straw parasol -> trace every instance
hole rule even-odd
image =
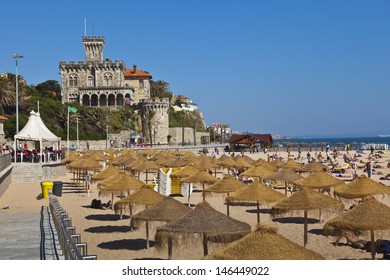
[[[390,194],[390,188],[369,178],[365,175],[360,175],[359,177],[350,183],[346,184],[342,186],[336,187],[334,191],[337,196],[343,197],[348,199],[352,199],[361,198],[363,199],[367,197],[379,194]]]
[[[259,158],[254,164],[254,166],[262,166],[274,172],[275,172],[279,169],[278,168],[272,165],[271,162],[269,162],[261,158]]]
[[[189,165],[182,168],[181,169],[174,172],[172,172],[171,177],[174,178],[183,178],[188,177],[192,175],[193,175],[199,171],[200,170],[190,165]]]
[[[182,204],[182,203],[171,197],[165,197],[160,201],[140,212],[134,215],[133,218],[134,222],[144,221],[146,225],[146,247],[149,248],[149,222],[155,221],[162,222],[170,222],[181,218],[190,213],[192,209]]]
[[[243,188],[247,186],[246,184],[233,178],[231,175],[225,175],[224,177],[205,189],[204,188],[204,192],[225,193],[229,196],[229,193],[238,191]],[[230,216],[229,207],[229,201],[227,201],[227,216]]]
[[[295,172],[288,168],[284,168],[280,170],[279,170],[273,174],[263,179],[268,180],[283,181],[285,184],[285,195],[287,195],[288,182],[289,183],[293,183],[303,178],[303,177],[295,173]]]
[[[318,192],[312,189],[306,187],[302,187],[302,188],[291,196],[279,202],[271,208],[271,214],[276,215],[285,213],[292,210],[304,210],[304,247],[307,243],[307,218],[309,210],[326,209],[335,209],[340,211],[343,210],[344,206],[342,202],[338,200],[325,195]]]
[[[111,194],[113,203],[114,199],[114,195],[117,194],[123,197],[123,193],[133,191],[138,189],[145,185],[143,182],[135,178],[131,175],[121,170],[119,173],[101,181],[98,184],[99,191],[99,195],[106,195]]]
[[[158,171],[161,166],[155,163],[145,159],[145,160],[138,162],[138,164],[132,167],[132,170],[138,172],[144,171],[146,175],[145,179],[145,183],[147,184],[149,180],[148,179],[148,175],[150,172],[151,171]]]
[[[124,198],[123,198],[115,203],[114,206],[115,212],[119,211],[117,210],[122,210],[127,206],[129,207],[130,217],[130,226],[132,229],[132,215],[133,205],[140,205],[149,206],[154,204],[158,202],[164,198],[165,196],[162,195],[151,188],[145,185],[143,186],[133,193]]]
[[[253,184],[247,185],[243,187],[226,198],[227,201],[239,201],[256,202],[257,206],[257,222],[260,223],[260,210],[259,203],[263,204],[274,203],[282,199],[287,198],[283,194],[270,188],[259,182],[254,182]]]
[[[292,159],[290,159],[281,167],[291,169],[298,171],[300,171],[302,169],[302,165],[294,160]]]
[[[96,174],[92,176],[92,180],[95,181],[100,181],[106,179],[115,175],[121,172],[121,170],[120,170],[114,166],[110,165],[107,168]]]
[[[276,168],[280,168],[283,167],[284,163],[285,165],[285,162],[278,158],[276,158],[276,159],[270,162],[270,164],[276,167]]]
[[[273,174],[274,172],[274,171],[265,167],[261,165],[258,165],[247,170],[239,175],[241,177],[253,177],[261,179],[263,179]]]
[[[74,161],[67,165],[67,168],[70,169],[75,170],[77,174],[77,181],[79,182],[81,179],[81,174],[88,171],[96,171],[102,168],[101,164],[95,160],[90,158],[83,158],[83,157],[79,159],[75,161]]]
[[[236,160],[236,162],[231,166],[239,170],[240,169],[245,169],[252,168],[253,166],[253,165],[249,163],[244,159],[241,156],[240,158]]]
[[[329,171],[329,168],[325,165],[319,162],[315,161],[311,161],[310,163],[303,165],[300,171],[305,172],[318,172]]]
[[[258,226],[257,230],[230,244],[214,252],[205,258],[209,260],[322,260],[326,258],[313,251],[305,248],[291,241],[277,233],[277,229],[268,225]]]
[[[188,177],[182,179],[181,182],[190,183],[202,183],[203,195],[203,201],[205,201],[205,197],[204,192],[205,188],[205,184],[212,184],[218,181],[218,179],[211,175],[207,172],[203,170],[201,170],[196,173]]]
[[[324,227],[326,233],[333,228],[355,230],[359,230],[370,231],[371,239],[371,251],[372,259],[375,259],[375,243],[374,231],[379,230],[390,230],[390,207],[383,204],[371,197],[367,199],[353,208],[331,220],[326,223]]]
[[[337,178],[326,172],[320,172],[315,172],[295,182],[295,184],[299,186],[300,187],[306,187],[314,189],[322,189],[326,188],[335,187],[339,185],[344,185],[345,183],[344,181]]]
[[[179,238],[194,234],[202,234],[204,256],[208,255],[208,241],[225,243],[234,241],[242,237],[251,232],[251,226],[248,224],[229,217],[215,210],[207,202],[199,203],[192,212],[182,218],[169,223],[163,226],[157,230],[156,237],[157,246],[161,248],[163,245],[168,243],[168,255],[170,260],[172,256],[172,245],[173,241],[179,242]],[[185,241],[187,242],[188,237]]]

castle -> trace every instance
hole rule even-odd
[[[71,61],[67,63],[64,61],[60,61],[59,68],[61,76],[62,98],[62,103],[71,102],[77,102],[84,106],[109,107],[124,106],[134,104],[138,104],[141,99],[146,99],[150,98],[150,81],[152,77],[149,73],[139,70],[135,64],[132,69],[127,69],[125,63],[120,60],[111,61],[109,58],[103,58],[103,52],[105,44],[105,40],[103,36],[83,36],[82,41],[85,52],[85,61]]]
[[[71,60],[68,64],[64,61],[59,61],[59,68],[61,76],[62,98],[62,103],[76,102],[84,106],[107,108],[117,108],[121,106],[129,106],[136,105],[140,112],[143,133],[148,142],[164,144],[168,143],[169,125],[168,115],[169,99],[155,100],[150,100],[150,82],[153,76],[145,71],[138,70],[135,64],[133,68],[127,69],[124,61],[118,60],[112,61],[108,58],[103,58],[103,52],[105,45],[105,40],[103,36],[83,36],[82,41],[85,52],[85,61],[76,62]]]
[[[163,145],[180,143],[185,138],[189,142],[202,143],[209,142],[209,133],[198,133],[192,128],[180,129],[182,128],[169,128],[169,116],[168,111],[170,107],[169,99],[150,98],[150,94],[152,75],[148,72],[137,69],[136,65],[128,69],[123,61],[119,60],[112,61],[108,58],[103,58],[103,52],[105,45],[105,40],[103,36],[82,36],[82,41],[85,53],[85,61],[71,61],[68,63],[64,61],[59,61],[59,67],[61,78],[61,98],[63,104],[67,103],[76,102],[83,106],[114,109],[123,106],[132,106],[138,109],[142,127],[142,133],[148,143]],[[184,107],[180,109],[193,111],[197,106]],[[187,104],[189,99],[181,96],[182,101]]]

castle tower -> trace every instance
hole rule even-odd
[[[103,36],[84,36],[83,35],[82,40],[84,46],[86,59],[86,63],[91,62],[102,62],[103,60],[103,52],[105,44],[105,41]]]
[[[169,124],[169,117],[168,113],[169,107],[169,98],[164,98],[162,99],[144,99],[140,100],[139,104],[143,135],[146,137],[146,143],[150,144],[150,142],[153,146],[159,144],[164,145],[168,144]]]

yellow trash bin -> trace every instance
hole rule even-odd
[[[42,194],[42,198],[48,198],[49,196],[49,191],[51,192],[53,191],[53,187],[54,183],[50,181],[43,181],[45,182],[41,182]]]

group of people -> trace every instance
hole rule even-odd
[[[335,242],[333,242],[333,245],[336,246],[338,245],[342,238],[344,238],[347,240],[347,244],[356,249],[359,249],[363,251],[371,251],[371,242],[359,238],[357,234],[352,230],[346,229],[339,229],[339,233],[337,238]],[[375,241],[375,251],[378,253],[382,253],[385,255],[389,255],[390,253],[390,240],[379,239]]]

